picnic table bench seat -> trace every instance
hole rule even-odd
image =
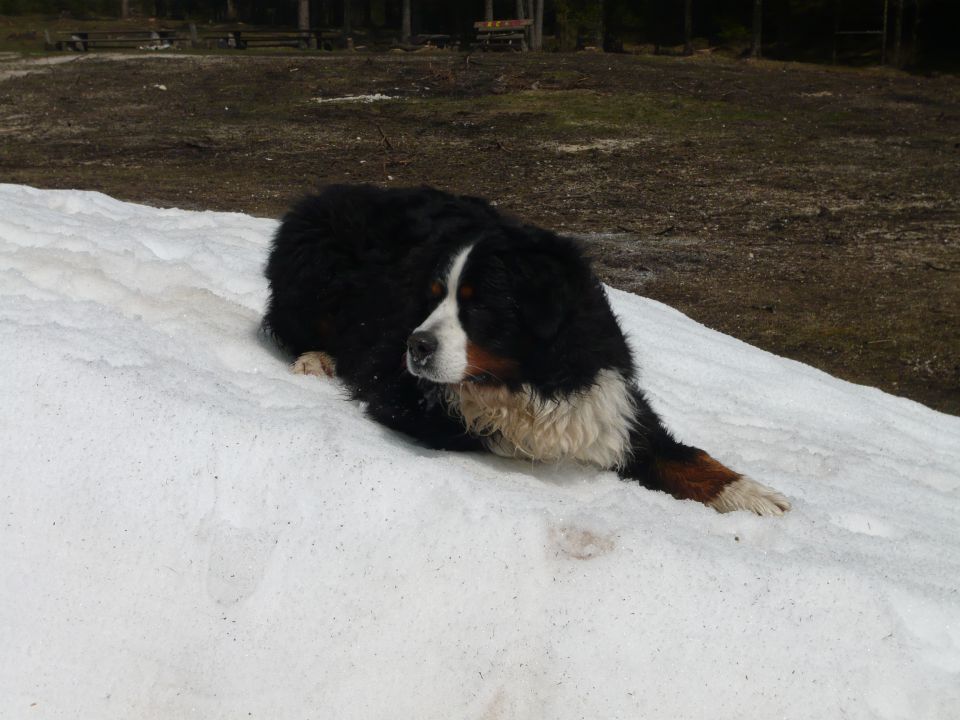
[[[250,48],[264,47],[296,47],[302,49],[332,49],[346,45],[346,41],[341,30],[321,29],[297,30],[235,29],[202,34],[206,42],[214,44],[218,47],[242,50]]]
[[[55,33],[55,40],[50,42],[55,50],[72,50],[85,52],[93,48],[150,47],[169,47],[191,42],[191,34],[171,29],[137,30],[120,29],[122,30],[108,30],[60,31]]]
[[[495,20],[474,22],[474,28],[477,33],[473,46],[485,50],[517,50],[524,51],[528,50],[527,41],[527,34],[533,23],[531,19],[513,19],[509,20]]]

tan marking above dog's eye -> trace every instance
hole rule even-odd
[[[473,297],[475,291],[473,286],[464,284],[459,289],[459,297],[463,300],[467,300]]]
[[[431,285],[430,290],[431,296],[437,298],[441,297],[444,293],[444,287],[442,283],[438,281],[434,281]]]

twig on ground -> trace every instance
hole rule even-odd
[[[381,137],[383,143],[387,149],[391,151],[394,149],[393,146],[388,138],[379,124],[375,123],[375,126],[379,133]]]

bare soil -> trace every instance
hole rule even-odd
[[[612,55],[315,54],[309,53],[164,55],[157,53],[0,57],[0,180],[50,188],[88,188],[150,205],[227,210],[277,217],[294,198],[325,183],[428,184],[491,198],[503,209],[563,233],[584,234],[601,276],[613,285],[667,302],[709,326],[854,382],[869,384],[960,415],[960,81],[951,77],[919,78],[889,71],[858,71],[780,63]],[[317,101],[362,93],[395,97],[373,103]]]

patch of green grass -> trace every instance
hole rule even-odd
[[[819,112],[818,119],[822,124],[837,125],[844,125],[857,116],[853,113],[845,110],[831,110],[828,111]]]
[[[554,70],[544,73],[543,78],[544,82],[557,82],[559,83],[575,81],[583,77],[582,73],[574,70]]]
[[[768,113],[740,108],[727,103],[645,94],[623,93],[604,94],[588,90],[567,90],[555,91],[531,90],[469,99],[441,98],[426,98],[409,101],[414,108],[434,114],[480,114],[509,120],[511,116],[554,132],[587,128],[613,133],[636,133],[638,129],[685,132],[697,126],[770,120],[772,116]]]

